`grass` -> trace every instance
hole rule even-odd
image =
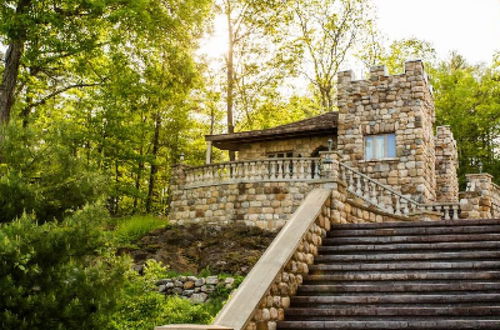
[[[128,246],[132,244],[144,236],[148,233],[156,229],[165,227],[168,225],[168,221],[165,219],[150,215],[136,215],[128,217],[122,218],[116,220],[116,225],[114,231],[114,235],[117,243],[121,246]]]

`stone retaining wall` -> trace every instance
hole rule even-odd
[[[223,225],[238,222],[243,222],[247,225],[269,230],[274,230],[282,227],[291,215],[301,203],[308,192],[314,187],[306,182],[291,182],[268,182],[242,183],[215,185],[193,188],[185,188],[181,185],[173,185],[172,194],[171,212],[168,219],[173,223],[178,224],[196,223],[217,224]]]
[[[231,277],[221,278],[215,275],[215,276],[202,277],[190,276],[180,276],[173,278],[161,279],[156,282],[158,292],[167,295],[175,295],[187,298],[193,303],[197,304],[206,302],[214,291],[218,288],[232,289],[235,288],[235,279]]]

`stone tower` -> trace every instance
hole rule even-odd
[[[405,63],[405,73],[397,75],[387,75],[383,66],[372,67],[369,80],[353,80],[352,70],[338,73],[338,105],[339,109],[338,132],[338,144],[337,149],[343,161],[371,177],[421,202],[432,202],[436,200],[435,153],[433,127],[435,116],[432,92],[421,61],[410,61]],[[378,140],[376,147],[371,146]]]

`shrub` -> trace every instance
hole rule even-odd
[[[34,215],[25,215],[9,223],[0,225],[0,307],[0,328],[5,329],[100,329],[108,327],[125,278],[124,274],[131,264],[125,259],[115,257],[106,241],[106,236],[102,229],[103,220],[107,214],[97,207],[88,207],[61,222],[54,221],[38,224]]]
[[[199,305],[195,305],[191,303],[186,299],[175,296],[164,296],[155,290],[155,281],[168,275],[168,270],[155,260],[151,260],[146,263],[143,277],[132,270],[127,273],[127,285],[124,291],[120,304],[120,308],[113,317],[113,328],[119,330],[131,329],[140,330],[150,330],[159,325],[185,323],[206,324],[210,323],[218,310],[214,312],[207,304]]]
[[[161,228],[167,226],[168,223],[166,219],[164,219],[150,215],[145,215],[143,216],[137,215],[123,218],[117,220],[114,234],[116,238],[117,244],[122,246],[130,243],[136,241],[148,233],[155,229]]]

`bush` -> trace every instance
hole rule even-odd
[[[106,236],[101,227],[107,214],[99,208],[89,207],[60,222],[52,221],[39,225],[33,215],[24,215],[19,219],[0,226],[0,313],[0,328],[5,329],[100,329],[109,327],[110,318],[114,311],[125,280],[124,274],[130,267],[130,263],[125,259],[115,257],[106,241]]]
[[[121,246],[129,244],[136,241],[148,233],[155,229],[162,228],[168,225],[168,220],[157,217],[150,215],[145,215],[143,216],[137,215],[129,217],[118,219],[116,223],[114,234],[116,238],[117,244]]]
[[[144,271],[144,275],[142,276],[133,271],[128,271],[127,276],[128,281],[120,304],[120,308],[113,317],[113,328],[119,330],[131,329],[140,330],[150,330],[157,326],[167,324],[192,323],[197,324],[209,324],[213,319],[217,311],[209,304],[195,305],[191,303],[186,299],[175,296],[164,296],[156,291],[154,283],[159,279],[168,276],[168,270],[155,260],[151,260],[146,263]]]

